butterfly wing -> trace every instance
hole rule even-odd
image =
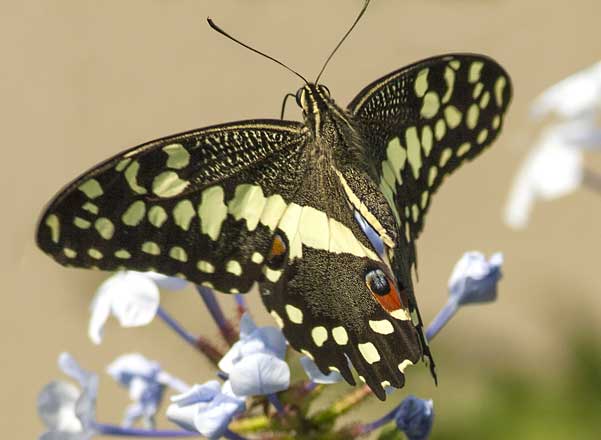
[[[361,229],[348,202],[338,174],[330,169],[326,161],[316,161],[299,182],[299,189],[275,231],[283,242],[274,247],[274,252],[278,249],[286,255],[276,266],[268,265],[267,277],[261,283],[262,300],[270,313],[282,329],[291,346],[313,359],[322,372],[339,371],[349,383],[355,384],[351,371],[351,365],[381,400],[385,400],[385,386],[403,387],[404,381],[403,371],[407,365],[415,363],[421,358],[422,352],[418,336],[407,307],[393,298],[388,312],[366,286],[366,273],[377,268],[390,272]],[[367,185],[369,177],[365,174],[363,182]]]
[[[417,238],[423,227],[424,216],[430,204],[432,196],[444,179],[464,162],[475,157],[495,140],[501,128],[512,94],[510,79],[502,67],[488,57],[468,54],[452,54],[426,59],[394,72],[374,82],[361,91],[349,105],[349,109],[362,126],[368,142],[367,149],[377,166],[380,188],[394,208],[398,220],[405,230],[408,242]]]
[[[307,140],[300,123],[275,120],[254,120],[216,126],[167,137],[135,147],[106,161],[87,172],[68,185],[52,200],[41,218],[37,233],[38,246],[63,265],[108,270],[126,269],[155,271],[184,278],[224,292],[246,292],[261,275],[265,256],[271,245],[273,231],[297,185],[298,174],[304,172],[298,160]]]

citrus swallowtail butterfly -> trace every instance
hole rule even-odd
[[[410,272],[416,261],[415,245],[433,194],[446,176],[492,143],[499,133],[512,94],[508,74],[489,57],[469,54],[451,54],[429,58],[389,74],[365,87],[345,109],[335,103],[325,85],[307,82],[295,95],[305,121],[251,120],[213,126],[162,138],[130,149],[99,164],[67,185],[49,204],[40,221],[37,233],[37,245],[61,264],[112,271],[122,269],[158,271],[227,293],[245,293],[258,282],[264,304],[294,348],[312,358],[323,372],[338,371],[354,386],[351,365],[380,399],[384,399],[386,386],[403,387],[405,368],[427,356],[434,375],[434,365],[424,337]]]

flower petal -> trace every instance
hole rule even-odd
[[[141,326],[149,323],[155,316],[159,305],[160,297],[157,285],[141,272],[126,271],[117,273],[101,284],[91,304],[91,317],[88,329],[88,333],[93,342],[100,343],[102,336],[102,330],[110,311],[119,321],[122,326],[127,327]]]
[[[139,272],[147,277],[156,283],[159,288],[174,291],[181,290],[188,286],[189,282],[181,278],[169,276],[155,272],[149,271],[147,272]]]
[[[58,364],[60,369],[63,373],[76,380],[84,388],[95,375],[96,375],[92,373],[87,371],[80,366],[73,356],[66,352],[64,352],[59,355],[58,360]]]
[[[197,403],[205,403],[210,401],[221,391],[221,386],[219,382],[215,380],[212,380],[200,385],[195,385],[184,393],[170,397],[172,402],[180,406],[191,405]]]
[[[112,312],[119,321],[122,326],[129,327],[141,326],[149,324],[156,314],[160,300],[160,296],[158,288],[156,284],[142,274],[130,272],[116,275],[121,277],[113,286],[115,290],[112,302]]]
[[[252,335],[257,337],[264,342],[267,348],[280,359],[284,359],[286,353],[287,347],[287,342],[281,330],[275,327],[271,326],[265,326],[259,328],[256,333]]]
[[[306,356],[300,356],[300,362],[304,369],[307,375],[313,382],[323,384],[331,384],[340,382],[343,379],[340,373],[333,371],[328,374],[325,374],[320,371],[315,362]]]
[[[110,315],[111,311],[111,293],[109,290],[103,289],[101,284],[101,288],[97,292],[90,306],[91,317],[88,326],[88,335],[94,344],[100,344],[102,340],[104,326]]]
[[[290,370],[286,362],[271,354],[259,353],[255,353],[244,358],[234,366],[229,376],[233,392],[238,396],[261,395],[270,394],[287,389],[290,383]]]
[[[451,298],[455,299],[458,304],[464,304],[480,302],[488,302],[496,299],[497,289],[497,284],[501,276],[501,268],[503,261],[502,253],[494,254],[488,262],[485,256],[479,252],[471,251],[473,252],[466,252],[456,264],[451,275],[449,282],[449,291]]]
[[[425,440],[428,438],[432,428],[434,415],[433,408],[433,404],[432,400],[426,400],[420,399],[414,396],[408,396],[401,404],[395,417],[395,419],[398,429],[405,433],[409,440]]]
[[[244,400],[240,399],[224,394],[219,394],[207,407],[196,414],[194,421],[194,425],[198,432],[212,440],[220,438],[225,432],[229,424],[234,417],[244,412],[245,406]]]
[[[81,423],[75,414],[75,404],[80,395],[79,389],[74,385],[70,383],[62,381],[55,381],[46,385],[38,395],[37,402],[37,411],[46,426],[52,430],[57,430],[69,432],[82,432],[82,427]]]
[[[535,100],[531,109],[531,113],[533,117],[539,118],[553,112],[565,118],[573,118],[588,112],[598,110],[601,102],[601,61],[564,79],[547,89]]]
[[[195,417],[200,411],[208,406],[208,403],[199,403],[187,405],[180,405],[176,403],[172,403],[167,407],[166,414],[167,418],[172,422],[189,431],[196,431],[196,428],[194,424]]]
[[[244,313],[240,320],[240,339],[244,339],[251,336],[251,335],[257,328],[257,327],[249,313]]]
[[[201,385],[196,385],[188,392],[172,398],[173,403],[167,408],[167,417],[172,421],[185,429],[197,431],[211,439],[217,439],[224,433],[233,417],[243,412],[245,408],[244,399],[234,396],[229,389],[229,382],[225,383],[221,390],[218,381],[210,381]]]
[[[87,432],[76,432],[54,431],[50,431],[43,434],[39,437],[39,440],[88,440],[92,437],[94,433],[89,431]]]
[[[601,146],[601,130],[597,125],[595,116],[591,114],[559,124],[555,124],[544,131],[520,168],[513,185],[505,210],[505,222],[510,226],[516,228],[522,228],[526,226],[532,205],[536,198],[549,199],[559,198],[576,190],[582,183],[584,177],[583,166],[583,150],[599,150]]]
[[[128,386],[131,380],[135,377],[140,377],[151,381],[161,370],[160,365],[155,361],[150,361],[142,355],[138,353],[131,353],[117,357],[107,368],[107,373],[116,381],[125,386]]]

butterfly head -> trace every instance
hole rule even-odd
[[[309,83],[299,89],[296,94],[296,101],[298,106],[302,108],[303,112],[307,115],[316,113],[324,110],[328,107],[327,103],[331,101],[329,89],[325,85],[319,84],[313,84]]]

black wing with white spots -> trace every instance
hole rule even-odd
[[[41,218],[37,234],[38,246],[60,263],[67,266],[115,270],[119,269],[152,270],[186,279],[227,293],[246,292],[261,275],[272,241],[273,231],[286,210],[289,197],[295,192],[298,177],[303,171],[302,152],[307,139],[300,123],[274,120],[255,120],[222,125],[175,135],[144,144],[113,157],[87,172],[66,187],[52,200]]]

